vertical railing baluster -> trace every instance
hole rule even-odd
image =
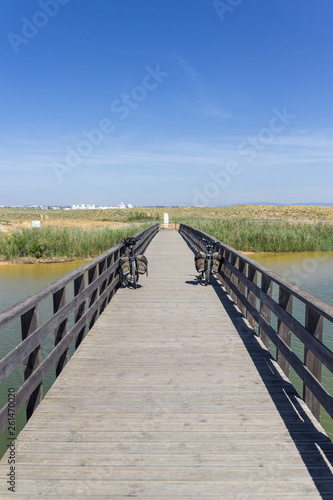
[[[238,263],[238,268],[241,273],[245,276],[246,272],[246,261],[241,258],[239,258]],[[239,279],[238,282],[238,288],[241,294],[245,297],[246,291],[246,287],[244,283]],[[246,308],[244,304],[239,300],[238,301],[238,307],[243,315],[244,317],[246,312]]]
[[[75,297],[81,293],[85,288],[85,275],[84,273],[74,280],[74,295]],[[79,306],[79,307],[75,309],[74,317],[75,319],[75,323],[77,323],[84,314],[86,309],[86,301],[84,300]],[[80,331],[76,337],[75,342],[75,348],[76,350],[83,340],[86,328],[86,324]]]
[[[250,264],[248,264],[248,278],[252,283],[257,284],[257,273],[258,275],[256,268],[254,267]],[[248,300],[252,306],[256,308],[256,297],[250,289],[248,289],[247,292],[247,296]],[[256,323],[255,319],[253,317],[247,309],[246,317],[252,328],[255,329]]]
[[[106,258],[99,262],[99,277],[106,269],[106,267],[107,263]],[[99,295],[100,297],[105,290],[107,285],[107,279],[105,279],[102,283],[99,288]],[[106,305],[107,299],[105,298],[100,307],[100,314],[99,312],[100,316],[104,310]]]
[[[292,316],[293,299],[293,295],[286,289],[281,285],[279,287],[279,305],[287,312]],[[278,334],[285,343],[290,347],[291,343],[291,332],[289,328],[278,318],[278,323],[277,330]],[[286,360],[281,353],[277,349],[277,361],[279,365],[288,378],[289,377],[290,367],[289,363]]]
[[[97,264],[96,264],[88,270],[88,283],[89,285],[94,282],[97,278]],[[90,296],[89,299],[89,308],[93,305],[97,298],[98,291],[98,287],[96,287],[96,288]],[[96,310],[94,314],[92,316],[89,325],[89,330],[91,329],[97,319],[98,311]]]
[[[54,314],[63,307],[66,303],[66,293],[65,286],[53,294],[53,312]],[[67,333],[67,323],[68,317],[63,321],[62,321],[54,333],[55,341],[55,347]],[[56,368],[56,378],[60,374],[63,368],[69,360],[69,351],[67,348],[66,351],[62,354],[57,363]]]
[[[110,266],[111,266],[116,262],[117,262],[120,257],[120,251],[119,249],[112,253],[110,261]],[[118,285],[115,286],[110,292],[107,299],[108,303],[110,302],[119,287],[120,281],[119,279]],[[108,285],[110,285],[116,277],[116,273],[118,272],[118,276],[119,278],[119,273],[117,269],[115,271],[110,274],[109,279]]]
[[[220,244],[219,247],[219,251],[222,257],[222,262],[220,271],[218,277],[219,275],[219,279],[223,287],[226,289],[226,283],[225,279],[226,273],[226,263],[225,265],[226,260],[225,256],[226,250]]]
[[[21,328],[22,340],[24,340],[34,332],[39,327],[38,310],[37,305],[25,313],[21,315]],[[39,366],[41,362],[41,350],[40,345],[23,361],[24,371],[24,380],[27,380]],[[42,399],[42,395],[43,391],[42,387],[42,383],[40,383],[33,392],[26,403],[26,416],[28,421],[29,419]]]
[[[223,260],[226,262],[230,262],[230,251],[226,249],[225,249],[223,257]],[[225,276],[231,280],[231,272],[229,268],[225,264],[224,269]],[[231,290],[229,285],[226,281],[224,286],[228,295],[230,295],[230,292]]]
[[[232,252],[230,252],[229,261],[232,266],[237,267],[236,265],[237,263],[237,256]],[[230,271],[231,274],[230,278],[233,285],[237,288],[238,286],[238,280],[233,271]],[[233,301],[237,304],[237,296],[233,290],[231,288],[230,295]]]
[[[271,279],[266,275],[262,273],[261,284],[261,290],[269,296],[272,296],[272,289],[273,285]],[[271,312],[269,308],[262,302],[260,302],[260,314],[270,326],[271,323]],[[259,337],[268,350],[270,346],[270,339],[261,327],[259,327]]]
[[[308,305],[306,305],[305,318],[305,328],[321,342],[323,341],[323,317]],[[304,348],[304,364],[316,378],[319,381],[321,381],[321,363],[314,354],[305,347]],[[315,417],[320,421],[320,404],[317,399],[305,384],[303,386],[303,398]]]
[[[106,266],[108,270],[113,264],[114,262],[114,252],[113,252],[109,254],[106,260]],[[113,271],[112,273],[110,273],[107,279],[106,287],[108,288],[112,282],[115,274]],[[110,297],[111,293],[109,293],[106,298],[106,305],[110,302],[111,298]]]

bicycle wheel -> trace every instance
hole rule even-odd
[[[119,282],[120,286],[124,286],[126,282],[126,278],[121,271],[120,269],[119,271]]]
[[[205,286],[207,286],[209,284],[211,271],[211,258],[208,258],[207,260],[205,272]]]
[[[132,280],[133,286],[136,290],[137,287],[138,275],[136,267],[136,264],[134,260],[131,263],[131,268]]]

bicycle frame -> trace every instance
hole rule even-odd
[[[136,254],[134,248],[137,242],[137,239],[129,238],[128,238],[123,241],[124,245],[130,249],[128,257],[129,259],[130,275],[126,278],[124,279],[122,284],[127,285],[131,282],[134,288],[137,288],[137,283],[139,278],[139,274],[137,270],[136,258]],[[131,280],[128,280],[130,276]]]
[[[202,281],[203,279],[206,287],[209,283],[211,274],[213,274],[212,267],[212,259],[214,251],[214,246],[215,242],[207,240],[203,238],[202,239],[206,246],[204,271],[202,273]]]

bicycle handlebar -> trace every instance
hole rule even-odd
[[[213,245],[217,243],[216,241],[212,240],[208,240],[204,238],[201,238],[201,240],[205,242],[205,243],[213,246]]]
[[[139,240],[143,238],[141,237],[129,237],[127,238],[126,238],[122,241],[117,241],[117,243],[122,243],[126,245],[133,245]]]

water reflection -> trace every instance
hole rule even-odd
[[[0,265],[0,288],[1,292],[0,301],[0,312],[17,303],[64,275],[83,264],[86,261],[72,261],[72,262],[41,264],[16,264]]]

